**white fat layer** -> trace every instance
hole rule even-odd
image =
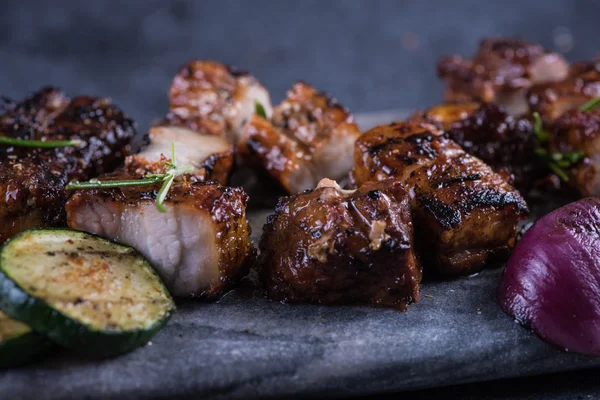
[[[548,54],[541,57],[531,64],[528,69],[534,83],[551,82],[563,80],[567,77],[569,69],[568,63],[564,59],[563,57],[557,54]]]
[[[369,241],[370,239],[369,248],[375,251],[380,250],[381,245],[384,241],[389,240],[390,236],[385,232],[386,222],[378,220],[372,222],[369,234]]]
[[[348,190],[342,189],[336,181],[328,178],[324,178],[319,181],[319,182],[317,186],[317,189],[322,188],[332,188],[336,191],[345,196],[353,194],[356,190]]]
[[[176,152],[177,162],[181,165],[191,165],[199,169],[203,162],[213,154],[225,152],[229,150],[231,146],[225,139],[214,136],[199,134],[199,133],[185,128],[175,127],[159,127],[150,128],[151,143],[141,152],[137,156],[142,157],[152,162],[159,161],[162,155],[170,159],[171,155],[171,143],[174,143]]]
[[[139,206],[126,206],[110,202],[97,201],[88,203],[74,211],[69,216],[72,228],[99,235],[133,247],[146,257],[157,271],[173,295],[178,296],[190,296],[199,294],[213,284],[217,284],[219,279],[218,256],[214,223],[209,214],[191,208],[166,204],[167,212],[163,214],[157,210],[153,202],[148,201]]]
[[[235,100],[223,111],[232,131],[228,133],[229,140],[233,143],[237,143],[244,127],[250,120],[256,109],[255,102],[259,102],[264,107],[267,118],[270,118],[272,114],[272,107],[269,93],[260,83],[253,78],[249,77],[242,77],[238,79],[239,86],[238,91],[235,96]]]

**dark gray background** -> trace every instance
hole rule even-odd
[[[256,74],[271,90],[275,100],[280,100],[289,86],[299,78],[331,93],[354,112],[388,109],[423,107],[439,100],[442,87],[435,77],[435,61],[440,55],[450,53],[471,54],[480,38],[487,35],[512,35],[540,42],[552,49],[561,42],[572,60],[593,57],[597,51],[599,3],[592,1],[441,1],[352,1],[312,0],[184,1],[150,0],[70,1],[66,0],[42,1],[1,0],[0,17],[0,62],[3,77],[0,81],[0,93],[11,96],[20,96],[45,84],[59,85],[71,93],[86,93],[111,97],[138,120],[142,128],[165,112],[168,85],[173,75],[183,63],[192,58],[207,58],[233,64]]]
[[[250,71],[265,83],[276,100],[280,100],[289,86],[299,78],[331,93],[354,112],[423,107],[439,101],[442,86],[435,77],[435,61],[442,54],[471,54],[480,38],[487,35],[512,35],[540,42],[551,49],[561,49],[570,60],[592,58],[598,51],[600,2],[567,0],[505,1],[324,1],[278,0],[220,1],[113,0],[107,1],[44,1],[0,0],[0,94],[19,97],[46,84],[58,85],[72,94],[91,94],[111,97],[138,121],[142,129],[166,111],[168,83],[181,64],[192,58],[207,58],[229,63]],[[429,391],[428,396],[442,398],[568,398],[579,399],[596,398],[599,385],[596,371],[589,371]]]

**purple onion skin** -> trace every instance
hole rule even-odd
[[[534,226],[528,230],[517,245],[502,276],[498,294],[499,303],[503,310],[522,324],[531,327],[535,333],[543,339],[568,351],[591,355],[600,355],[600,197],[589,197],[564,206],[546,215],[536,222]]]

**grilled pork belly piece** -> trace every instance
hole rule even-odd
[[[498,37],[485,39],[480,42],[478,50],[472,59],[466,59],[460,56],[443,57],[437,64],[438,76],[448,84],[445,94],[445,101],[452,102],[474,101],[479,102],[493,102],[505,108],[510,115],[520,115],[529,111],[526,96],[527,89],[537,83],[561,81],[568,75],[568,65],[562,56],[546,51],[539,45],[522,40],[511,38]]]
[[[576,109],[565,112],[551,125],[549,151],[564,154],[575,153],[580,153],[584,156],[580,161],[571,166],[567,172],[569,176],[568,186],[578,191],[582,197],[600,195],[600,111],[596,109],[585,112]]]
[[[506,260],[518,229],[516,224],[528,214],[527,206],[520,194],[480,159],[468,154],[457,144],[444,136],[442,131],[432,124],[421,121],[409,121],[376,127],[362,135],[356,142],[354,180],[359,185],[372,181],[381,181],[392,178],[403,182],[411,196],[415,228],[416,245],[424,265],[443,275],[459,275],[470,274],[483,268],[487,262]]]
[[[261,253],[259,260],[262,280],[270,298],[290,302],[308,302],[322,304],[363,304],[392,307],[404,310],[408,304],[418,301],[421,270],[413,250],[413,229],[407,194],[401,183],[394,181],[369,183],[354,191],[343,190],[333,181],[324,178],[313,191],[281,198],[274,214],[269,217],[264,227],[260,245]]]
[[[531,110],[540,113],[544,118],[546,122],[551,122],[567,111],[578,108],[593,98],[600,96],[600,59],[596,60],[576,63],[570,67],[569,75],[563,81],[538,85],[530,89],[528,93],[528,100]]]
[[[271,105],[269,93],[255,78],[244,72],[236,71],[225,65],[211,61],[194,60],[186,64],[174,78],[170,88],[170,111],[164,124],[169,125],[180,125],[207,134],[222,137],[235,144],[242,129],[254,114],[257,102],[263,106],[267,115],[271,115]]]
[[[541,179],[548,171],[535,153],[538,143],[533,131],[533,124],[528,119],[511,116],[498,106],[491,103],[478,104],[474,103],[456,103],[454,104],[442,104],[431,108],[423,114],[426,119],[440,123],[444,128],[448,137],[457,143],[468,153],[478,157],[500,174],[504,175],[520,190],[529,190],[537,179]]]
[[[0,243],[28,228],[59,226],[65,224],[64,204],[67,199],[67,193],[64,188],[70,179],[86,180],[117,167],[131,151],[131,142],[135,134],[134,122],[107,99],[80,96],[71,100],[56,88],[45,88],[19,103],[7,100],[3,103],[5,111],[0,118],[0,133],[4,136],[32,140],[59,140],[80,139],[84,144],[80,147],[66,147],[50,149],[0,146],[0,223]]]
[[[178,178],[169,191],[165,202],[166,214],[156,210],[155,201],[160,185],[127,187],[110,189],[77,190],[66,204],[67,218],[69,227],[105,237],[133,247],[142,253],[156,269],[173,295],[191,297],[214,297],[219,295],[238,279],[245,275],[254,259],[255,251],[250,237],[251,229],[246,217],[247,194],[240,188],[225,187],[215,182],[206,182],[192,175],[185,175]],[[164,161],[146,165],[144,171],[140,166],[143,162],[138,159],[133,169],[128,166],[113,173],[99,176],[99,180],[141,179],[146,173],[165,173]]]
[[[183,165],[191,165],[195,168],[194,175],[205,180],[216,181],[224,185],[228,182],[234,163],[234,147],[226,140],[220,137],[200,134],[200,133],[183,127],[173,126],[154,126],[149,130],[150,142],[144,150],[137,154],[134,160],[144,158],[143,164],[160,161],[163,155],[171,155],[171,145],[175,146],[178,162]]]
[[[269,120],[254,114],[243,132],[239,147],[242,158],[262,171],[266,172],[273,178],[289,193],[295,193],[314,188],[321,179],[327,177],[338,180],[346,176],[352,167],[352,153],[355,140],[359,137],[360,131],[349,112],[331,98],[303,82],[297,82],[288,93],[287,98],[273,110],[273,117]]]

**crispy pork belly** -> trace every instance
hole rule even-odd
[[[269,93],[258,80],[246,73],[236,71],[225,65],[211,61],[194,60],[186,64],[175,77],[170,88],[170,111],[166,119],[166,125],[182,125],[194,130],[213,135],[222,137],[235,144],[242,129],[255,112],[255,102],[261,103],[267,114],[271,116],[271,105]]]
[[[0,146],[0,199],[0,243],[23,230],[36,227],[59,226],[65,224],[64,204],[67,198],[67,193],[64,188],[70,179],[86,180],[116,168],[131,151],[131,142],[135,134],[134,124],[125,114],[107,99],[87,97],[77,97],[71,100],[56,88],[45,88],[19,103],[6,100],[4,105],[5,111],[0,118],[0,131],[3,135],[15,138],[34,140],[62,140],[77,139],[83,142],[82,147],[66,147],[49,149]]]
[[[113,189],[80,190],[75,192],[66,205],[67,217],[69,227],[105,237],[120,243],[132,246],[142,253],[156,269],[173,295],[187,297],[214,297],[220,295],[238,279],[245,275],[254,259],[255,251],[250,237],[251,229],[246,217],[247,194],[240,188],[225,187],[215,182],[205,182],[192,175],[184,175],[176,180],[169,192],[165,202],[166,212],[162,213],[156,209],[155,201],[160,185],[128,187]],[[164,161],[146,165],[145,171],[141,171],[138,164],[134,170],[126,167],[110,174],[100,175],[99,180],[140,179],[147,173],[164,173]]]
[[[315,190],[287,197],[281,198],[274,214],[269,217],[264,227],[260,245],[261,253],[259,261],[262,278],[269,298],[289,302],[306,302],[322,304],[363,304],[398,308],[404,310],[408,304],[418,301],[421,270],[414,253],[413,242],[413,228],[407,194],[401,183],[396,181],[367,183],[355,191],[342,190],[334,181],[323,179]]]
[[[453,141],[445,137],[436,126],[422,121],[408,121],[374,128],[362,135],[356,143],[354,179],[358,186],[370,181],[381,181],[392,178],[404,183],[410,194],[413,209],[417,250],[421,253],[424,267],[443,275],[462,275],[476,272],[490,262],[505,260],[514,243],[518,221],[527,216],[527,206],[520,194],[499,175],[479,159],[467,153]]]
[[[479,158],[498,172],[505,176],[520,190],[529,190],[535,181],[543,177],[547,170],[535,153],[538,144],[533,131],[533,124],[528,119],[511,116],[498,106],[490,103],[477,104],[473,103],[435,105],[424,113],[425,118],[443,125],[448,137],[460,145],[466,152]]]
[[[438,76],[448,84],[445,94],[445,101],[454,102],[474,101],[479,102],[493,102],[505,108],[510,115],[520,115],[529,111],[526,96],[527,89],[538,83],[559,81],[565,78],[568,72],[568,64],[561,55],[548,52],[539,45],[518,39],[498,37],[485,39],[481,41],[477,52],[472,59],[466,59],[460,56],[444,57],[437,63]]]
[[[553,152],[565,154],[572,153],[581,153],[584,157],[569,169],[569,178],[568,185],[579,192],[582,197],[600,195],[600,111],[596,110],[584,112],[575,109],[566,112],[557,119],[551,126],[551,130],[549,150]]]
[[[333,99],[302,82],[298,82],[290,90],[286,99],[274,109],[271,120],[254,115],[243,131],[239,147],[242,158],[259,170],[267,173],[273,178],[289,193],[295,193],[314,188],[319,181],[326,177],[338,180],[346,176],[352,167],[352,153],[355,140],[359,137],[360,131],[349,112]]]
[[[544,118],[546,122],[550,122],[556,119],[566,111],[578,108],[593,98],[600,96],[600,59],[598,60],[576,63],[571,66],[568,76],[563,81],[537,85],[528,91],[528,100],[531,110],[540,113]]]
[[[178,162],[183,165],[191,165],[195,168],[194,175],[205,180],[216,181],[224,185],[228,182],[234,163],[234,147],[225,139],[217,136],[205,135],[187,128],[175,126],[154,126],[149,130],[150,144],[134,157],[146,159],[144,163],[160,161],[162,156],[171,154],[171,145],[175,146]]]

